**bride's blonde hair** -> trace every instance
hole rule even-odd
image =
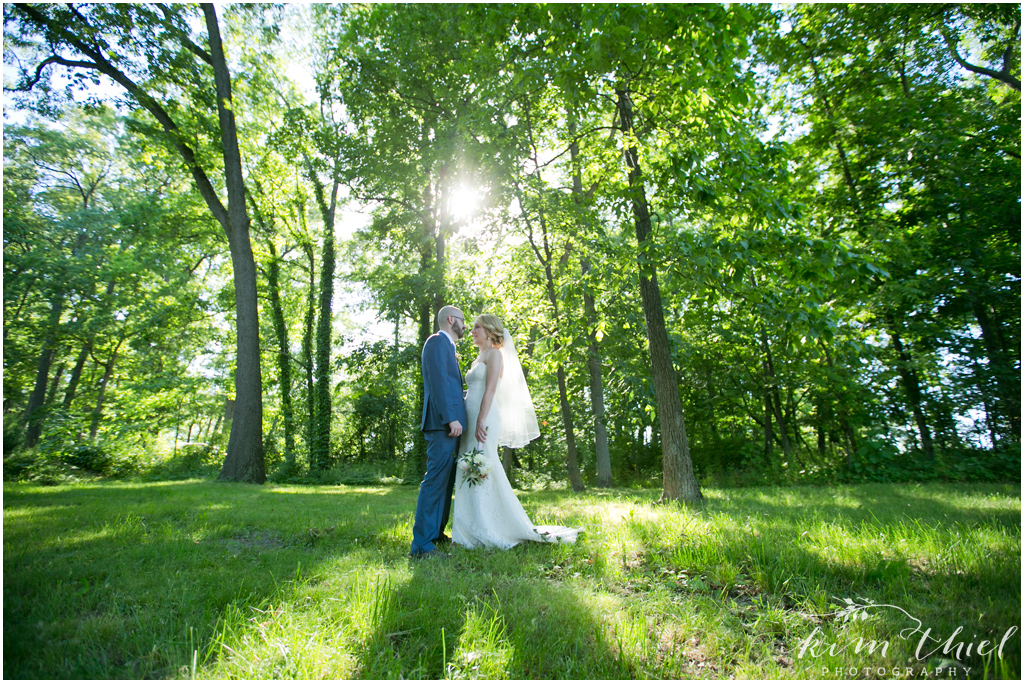
[[[488,337],[494,347],[499,348],[503,346],[504,340],[504,329],[502,321],[496,316],[492,314],[481,314],[475,319],[475,323],[480,324],[487,334]]]

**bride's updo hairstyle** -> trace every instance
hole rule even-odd
[[[504,329],[502,321],[496,316],[492,314],[481,314],[475,320],[486,332],[489,340],[495,348],[499,348],[503,346],[504,340]]]

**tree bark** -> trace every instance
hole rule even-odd
[[[210,54],[214,71],[228,200],[227,223],[236,299],[236,328],[235,409],[226,457],[218,479],[262,484],[266,481],[262,427],[262,384],[259,343],[259,324],[255,264],[250,241],[250,228],[246,205],[242,169],[232,102],[230,75],[222,45],[216,13],[213,4],[203,4],[203,10],[209,35]]]
[[[578,453],[575,438],[573,419],[570,405],[568,399],[564,367],[560,364],[557,370],[561,415],[566,438],[567,452],[567,467],[571,486],[575,492],[581,492],[585,490],[580,473],[578,461]],[[558,345],[556,342],[554,350],[558,351]]]
[[[602,487],[611,487],[613,483],[605,415],[605,408],[601,372],[602,357],[596,335],[597,315],[595,301],[589,279],[591,265],[587,257],[581,257],[580,262],[583,290],[585,320],[587,325],[589,386],[595,438],[596,484]],[[581,172],[579,166],[579,145],[575,140],[576,124],[575,117],[570,116],[569,133],[574,140],[570,147],[570,160],[572,168],[573,199],[578,211],[582,211],[583,193]]]
[[[415,405],[419,409],[414,415],[415,424],[413,449],[410,455],[411,461],[407,466],[407,471],[411,476],[411,481],[418,483],[426,472],[426,443],[424,435],[420,428],[421,412],[425,397],[425,388],[422,379],[416,382],[417,399]],[[418,318],[418,338],[417,348],[422,349],[427,339],[432,333],[432,318],[431,314],[432,302],[423,301],[419,307]],[[429,268],[430,256],[429,250],[421,251],[421,274]],[[416,361],[419,372],[418,377],[422,378],[422,358],[420,354],[416,354]]]
[[[847,445],[846,449],[847,455],[847,466],[851,465],[857,450],[857,442],[855,433],[849,419],[849,412],[846,403],[845,390],[844,394],[838,398],[839,409],[838,416],[840,423],[840,427],[847,441]],[[828,367],[834,372],[837,372],[831,353],[827,344],[822,340],[820,344],[823,350]]]
[[[169,143],[178,151],[210,211],[223,228],[229,242],[236,295],[237,357],[235,373],[235,384],[238,413],[233,424],[221,479],[261,483],[265,480],[262,440],[262,397],[255,267],[251,249],[237,136],[231,102],[230,76],[223,50],[213,4],[203,5],[211,50],[207,61],[213,66],[224,161],[224,171],[229,205],[226,209],[182,131],[164,106],[105,56],[102,34],[79,15],[80,24],[63,24],[31,4],[20,4],[17,10],[52,36],[51,42],[71,46],[90,61],[69,61],[62,57],[49,59],[72,67],[99,71],[123,87],[136,102],[150,113],[160,125]]]
[[[788,434],[786,422],[782,410],[781,398],[778,387],[774,364],[774,359],[765,328],[761,326],[760,333],[762,348],[765,354],[763,365],[765,376],[766,389],[769,393],[768,401],[771,405],[772,411],[778,427],[780,440],[783,448],[784,454],[788,461],[793,455],[792,447]]]
[[[45,398],[44,405],[49,409],[53,402],[57,389],[66,367],[65,363],[61,361],[58,365],[53,374],[53,377],[50,382],[50,386]]]
[[[583,492],[585,488],[580,474],[578,453],[571,407],[568,396],[564,366],[560,362],[556,371],[559,389],[560,410],[567,449],[567,467],[570,484],[575,492]],[[560,326],[559,300],[556,291],[551,263],[552,259],[544,210],[539,208],[538,214],[543,243],[539,246],[535,243],[532,225],[529,229],[528,240],[539,262],[544,267],[546,291],[552,310],[556,326]],[[558,341],[553,341],[552,348],[556,354],[562,347]],[[521,206],[526,206],[521,190],[517,187]]]
[[[89,441],[95,443],[98,433],[98,429],[102,416],[106,390],[113,372],[120,348],[125,338],[123,334],[117,345],[112,352],[110,357],[104,364],[104,373],[99,384],[95,408],[92,413],[89,437]]]
[[[212,4],[203,5],[211,50],[207,61],[213,65],[229,207],[225,209],[217,192],[184,135],[166,108],[106,57],[100,31],[96,31],[83,19],[77,25],[63,24],[31,4],[21,4],[17,9],[31,21],[53,35],[52,41],[69,45],[90,61],[70,61],[63,58],[49,58],[72,67],[99,71],[123,87],[136,102],[150,113],[160,125],[167,139],[179,153],[209,209],[225,231],[230,247],[236,296],[237,353],[235,384],[239,416],[234,421],[221,479],[261,483],[265,480],[262,440],[262,405],[255,267],[251,249],[237,136],[231,104],[230,76],[223,51],[215,11]]]
[[[588,326],[588,365],[590,384],[590,396],[595,438],[596,474],[596,485],[603,487],[610,487],[614,484],[610,460],[602,380],[602,357],[594,329],[597,320],[594,298],[588,285],[584,282],[584,308]],[[585,259],[581,259],[581,271],[585,279],[590,269],[590,263]]]
[[[501,460],[503,469],[510,484],[514,489],[515,487],[514,472],[513,465],[515,461],[515,450],[510,447],[506,446],[502,448],[502,456]]]
[[[315,380],[315,415],[311,453],[311,469],[319,471],[327,470],[330,458],[330,434],[332,418],[331,395],[330,391],[332,334],[333,321],[332,308],[336,259],[334,234],[338,195],[340,184],[338,177],[338,163],[336,159],[329,201],[325,194],[325,189],[311,161],[306,158],[307,174],[314,188],[314,192],[324,225],[324,236],[321,269],[316,334],[316,352],[314,368]]]
[[[690,502],[702,502],[703,498],[693,470],[676,372],[672,362],[670,346],[655,265],[650,260],[652,249],[650,216],[635,138],[632,103],[628,91],[617,88],[617,104],[622,133],[628,141],[625,155],[638,248],[638,261],[641,299],[645,318],[653,378],[661,429],[661,441],[663,460],[663,485],[662,500],[684,500]]]
[[[51,303],[51,310],[47,325],[46,335],[40,352],[34,388],[25,411],[26,431],[25,444],[26,448],[34,448],[40,440],[44,418],[43,412],[50,369],[55,353],[59,325],[64,303],[64,293],[57,293]]]
[[[330,457],[330,436],[332,411],[330,388],[331,373],[330,360],[332,337],[332,317],[333,285],[335,261],[333,219],[325,231],[321,271],[316,340],[315,386],[316,419],[314,437],[315,468],[320,471],[327,469]]]
[[[950,54],[956,63],[968,71],[989,77],[1001,82],[1019,92],[1021,91],[1021,81],[1011,73],[1014,55],[1019,55],[1019,48],[1016,44],[1022,21],[1018,15],[1013,33],[1014,38],[1010,41],[1005,52],[1001,69],[998,71],[970,63],[963,59],[959,53],[957,42],[952,36],[949,30],[944,26],[941,32]]]
[[[84,365],[92,348],[92,337],[82,345],[83,346],[77,358],[66,388],[63,401],[63,407],[64,411],[70,410],[80,381]]]
[[[314,453],[316,414],[316,405],[314,375],[314,352],[313,339],[315,322],[316,300],[316,280],[315,257],[313,245],[308,242],[302,245],[309,263],[309,285],[307,295],[307,307],[304,321],[302,346],[304,366],[304,379],[307,414],[306,427],[306,444],[308,459],[307,463],[310,471],[315,471]]]
[[[1020,400],[1020,376],[1008,362],[989,312],[988,307],[975,290],[970,295],[972,309],[982,333],[982,338],[989,361],[991,375],[995,381],[998,397],[999,408],[996,412],[1001,413],[1009,428],[1013,438],[1019,443],[1021,433],[1020,417],[1021,413]],[[988,393],[983,386],[982,394]]]
[[[291,359],[289,351],[288,332],[280,297],[280,261],[272,237],[268,242],[271,259],[268,268],[268,289],[271,302],[275,333],[279,347],[277,356],[281,402],[285,439],[285,460],[289,469],[294,468],[295,460],[294,418],[291,393],[292,386],[291,373]]]
[[[932,436],[922,408],[922,398],[919,381],[912,365],[912,360],[905,349],[894,318],[891,314],[887,319],[894,349],[897,353],[897,369],[903,383],[912,412],[919,432],[922,451],[928,460],[934,460]]]

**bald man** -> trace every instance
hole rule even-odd
[[[427,466],[418,496],[410,555],[415,558],[443,555],[433,544],[443,539],[450,512],[455,476],[455,452],[463,429],[467,421],[463,390],[463,379],[456,354],[455,341],[462,338],[466,330],[465,317],[457,307],[443,306],[437,316],[438,332],[427,339],[422,350],[421,363],[424,386],[424,402],[420,427],[426,440]]]

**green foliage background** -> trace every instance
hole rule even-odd
[[[763,5],[394,5],[226,6],[223,31],[230,56],[260,297],[265,455],[271,478],[281,481],[416,481],[422,467],[418,354],[442,302],[502,316],[517,342],[543,429],[542,438],[514,455],[513,475],[519,486],[561,486],[578,473],[587,486],[597,482],[601,442],[594,420],[602,407],[613,481],[648,483],[661,477],[661,433],[639,293],[639,273],[657,273],[697,479],[708,484],[1016,479],[1020,476],[1020,5],[802,5],[769,9]],[[213,475],[224,453],[234,381],[234,294],[226,245],[168,139],[141,108],[93,72],[46,58],[67,49],[61,31],[149,26],[110,46],[111,57],[167,104],[202,163],[218,168],[220,144],[202,53],[207,40],[194,7],[48,7],[46,31],[18,6],[5,5],[5,63],[21,76],[4,81],[18,119],[4,127],[4,477],[50,483],[81,477]],[[622,152],[638,148],[653,218],[651,239],[637,248]],[[624,136],[615,102],[631,92],[636,128]],[[597,356],[604,403],[592,403],[589,358]],[[461,357],[467,366],[475,351],[463,342]],[[297,64],[313,87],[292,79]]]

